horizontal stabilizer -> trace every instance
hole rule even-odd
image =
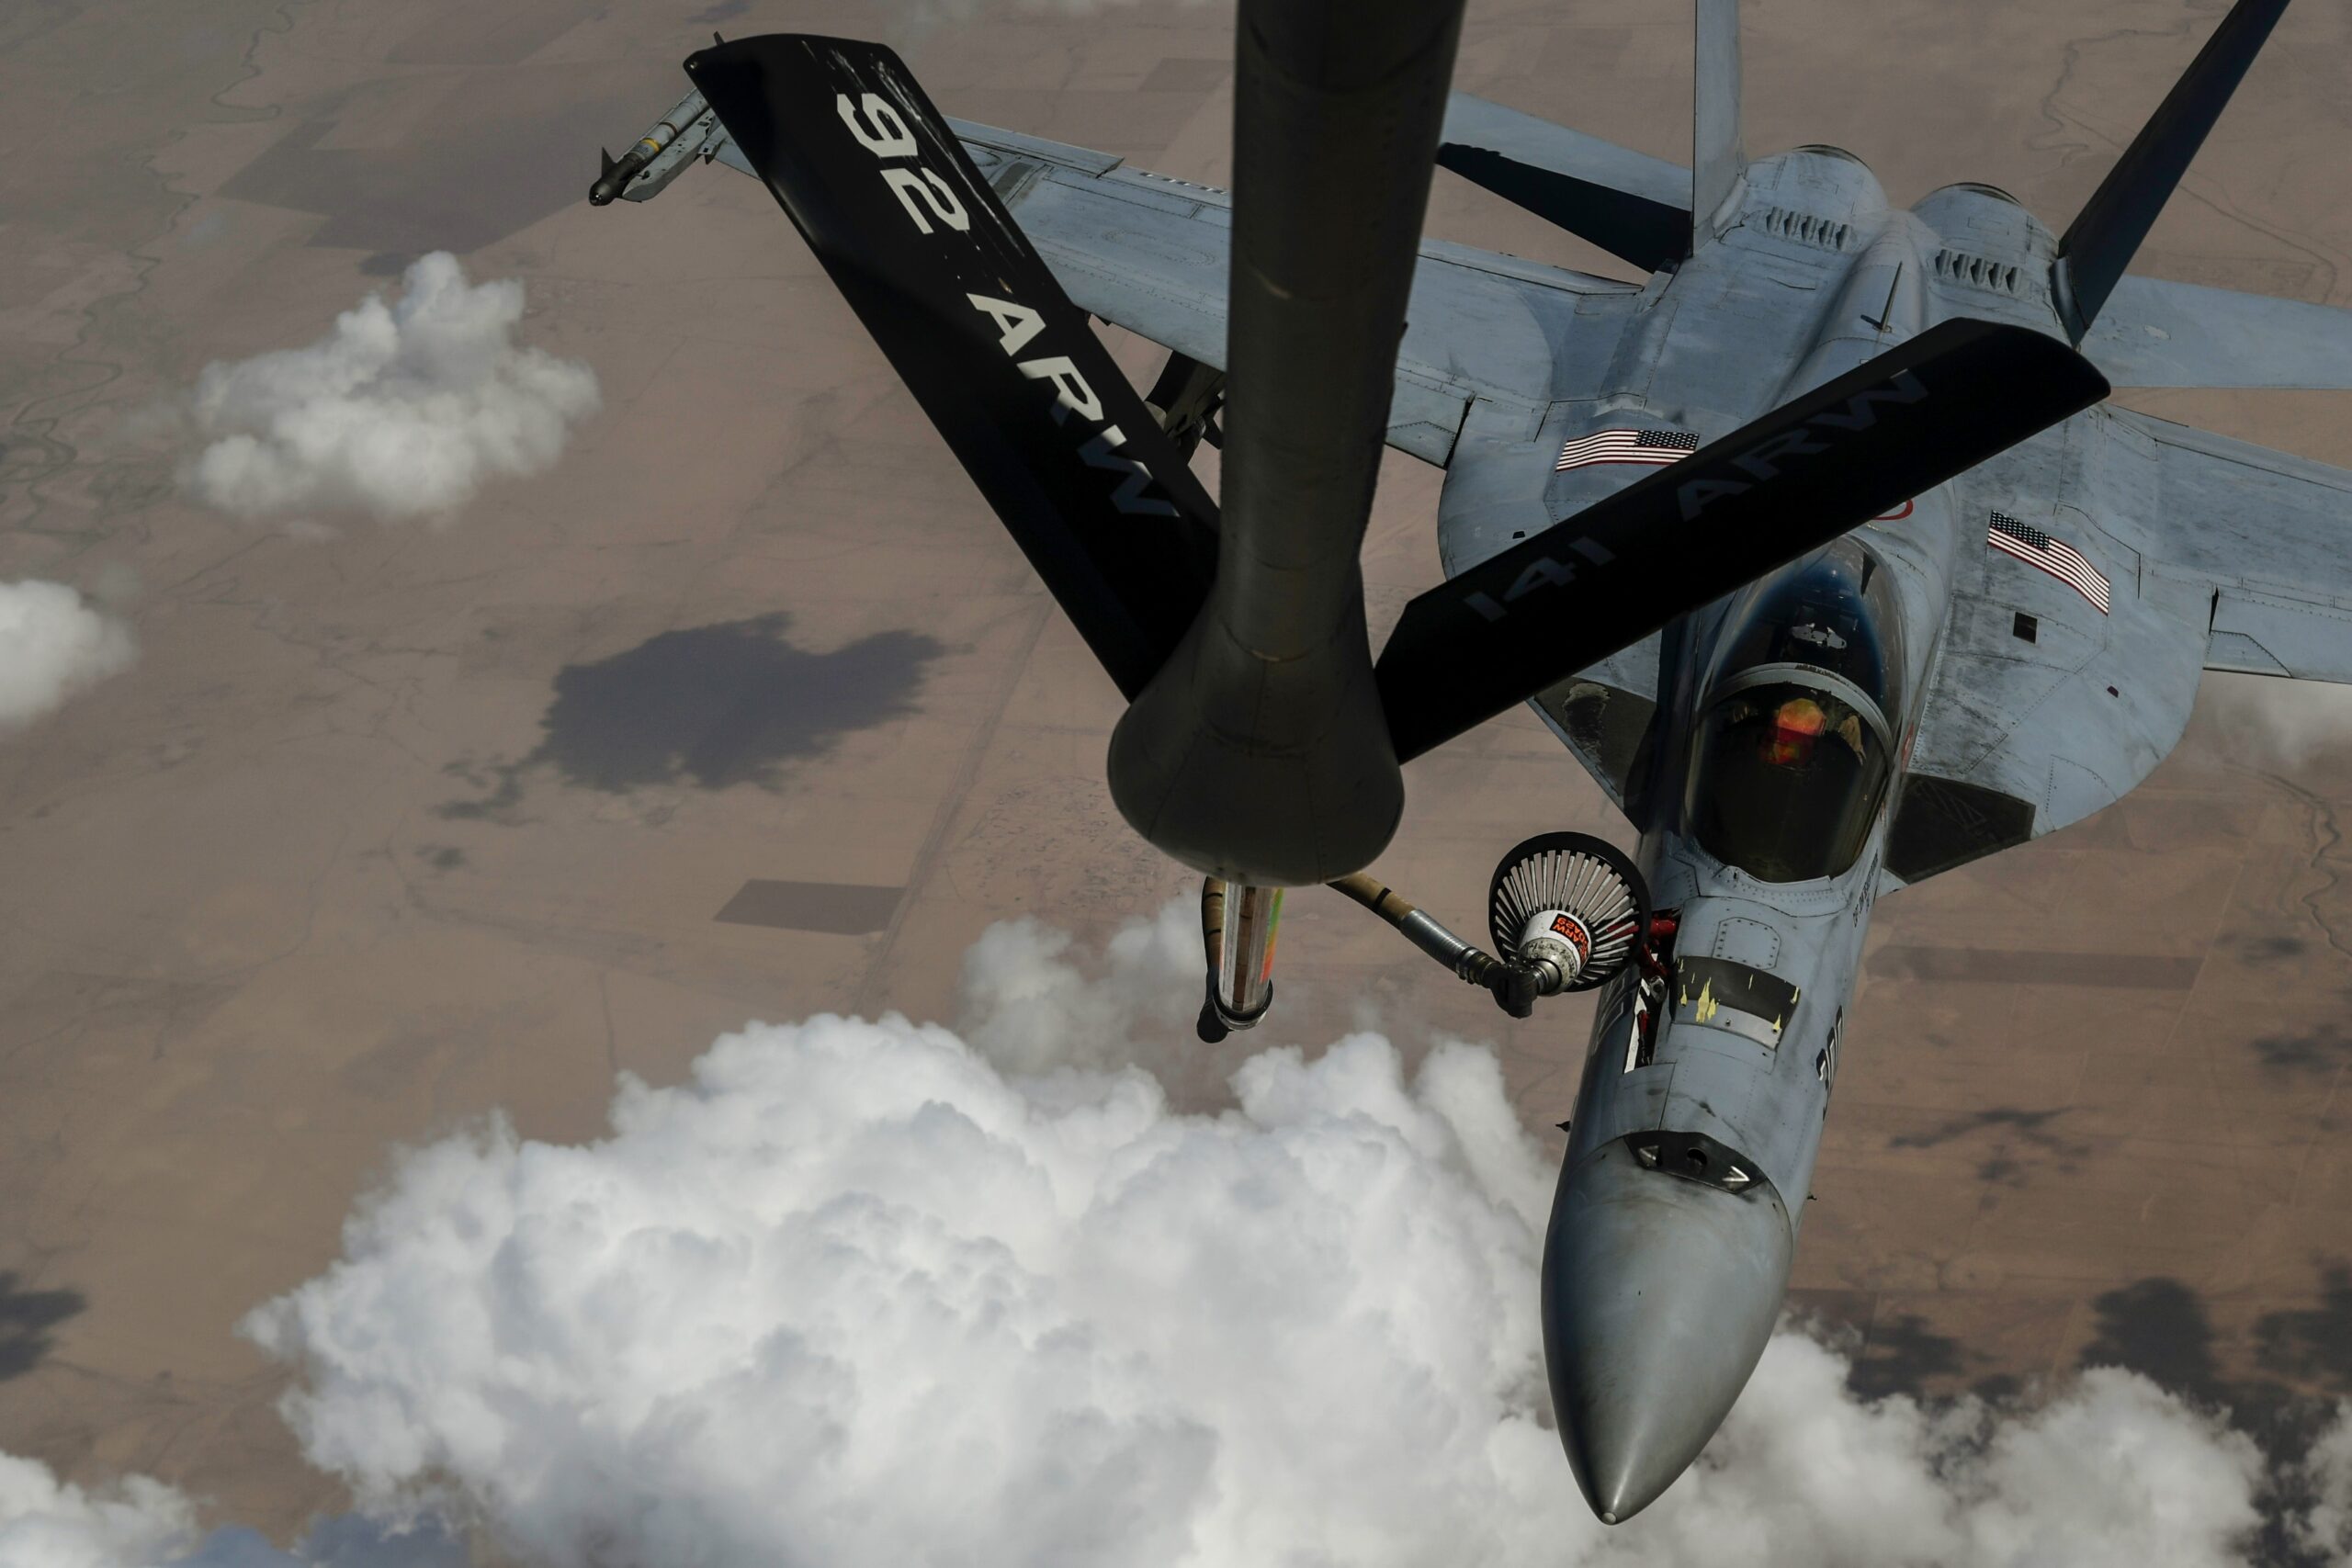
[[[879,44],[780,34],[728,42],[692,55],[685,66],[751,168],[765,183],[1123,693],[1140,691],[1190,626],[1214,577],[1216,506],[897,55]]]
[[[2057,340],[2026,328],[1959,318],[1941,324],[1545,531],[1478,564],[1408,604],[1376,667],[1391,734],[1400,761],[1423,753],[1682,615],[1703,606],[2104,398],[2109,388],[2090,364]]]
[[[2056,272],[2069,333],[2079,343],[2094,322],[2286,7],[2289,0],[2239,0],[2070,227],[2061,243]]]
[[[2317,389],[2352,389],[2352,310],[2208,287],[2129,276],[2120,280],[2081,347],[2115,386],[2138,388],[2269,388]]]
[[[1689,254],[1691,240],[1690,171],[1458,91],[1452,95],[1437,159],[1438,164],[1646,271],[1668,268]]]

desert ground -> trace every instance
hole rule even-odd
[[[1168,175],[1217,182],[1227,164],[1231,11],[1217,4],[1067,9],[774,0],[19,0],[0,22],[0,572],[73,582],[119,608],[141,645],[137,666],[0,742],[0,1440],[79,1478],[146,1472],[277,1534],[339,1501],[275,1414],[284,1375],[233,1331],[254,1305],[318,1272],[390,1151],[500,1108],[535,1137],[595,1136],[618,1069],[666,1083],[724,1029],[831,1010],[952,1014],[959,955],[989,921],[1036,914],[1094,942],[1191,886],[1118,821],[1101,778],[1116,696],[763,191],[721,169],[693,170],[656,203],[590,209],[597,146],[621,147],[684,90],[677,62],[712,31],[827,30],[895,41],[948,113],[1105,149]],[[2256,722],[2211,681],[2186,740],[2139,792],[2084,825],[1897,895],[1881,907],[1801,1252],[1796,1304],[1848,1329],[1864,1391],[2019,1390],[2098,1359],[2251,1410],[2304,1393],[2352,1393],[2352,891],[2339,812],[2352,798],[2352,732],[2310,705]],[[604,402],[549,474],[490,487],[453,518],[250,523],[188,500],[164,417],[208,364],[299,344],[431,250],[526,288],[526,341],[594,368]],[[1858,151],[1902,203],[1962,178],[1998,184],[2063,226],[2211,27],[2207,0],[1767,0],[1747,18],[1749,151],[1827,141]],[[2352,306],[2352,11],[2316,2],[2293,8],[2138,264],[2159,276]],[[1687,10],[1629,0],[1473,0],[1459,85],[1669,158],[1688,144]],[[1366,1015],[1497,1043],[1527,1126],[1544,1135],[1569,1110],[1589,1015],[1574,1003],[1514,1026],[1336,897],[1295,897],[1283,942],[1283,1037],[1317,1043]],[[1419,763],[1385,878],[1464,927],[1502,851],[1539,829],[1626,834],[1606,800],[1531,716],[1510,716]],[[2165,393],[2135,406],[2352,467],[2352,395]],[[1391,454],[1365,556],[1376,615],[1434,580],[1437,471]],[[1600,272],[1617,265],[1442,174],[1431,232]],[[1248,1041],[1193,1063],[1205,1087]]]

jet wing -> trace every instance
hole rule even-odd
[[[1460,91],[1450,94],[1442,137],[1444,146],[1487,151],[1523,166],[1570,178],[1682,213],[1687,230],[1691,190],[1691,172],[1688,167],[1645,154]]]
[[[1691,170],[1457,91],[1450,96],[1438,164],[1648,271],[1670,268],[1690,254],[1693,236]]]
[[[1230,209],[1226,191],[1126,167],[1114,156],[974,123],[950,120],[958,138],[1069,298],[1086,311],[1210,367],[1224,368]],[[1438,241],[1424,241],[1398,359],[1387,445],[1435,465],[1447,463],[1470,401],[1479,396],[1539,406],[1554,394],[1554,357],[1568,336],[1606,337],[1608,343],[1578,344],[1577,355],[1605,354],[1639,295],[1634,286]],[[708,155],[743,173],[749,167],[732,141],[722,141]]]
[[[2136,413],[2118,413],[2118,421],[2153,448],[2163,525],[2149,544],[2151,573],[2186,584],[2209,606],[2210,637],[2204,650],[2204,668],[2337,682],[2352,682],[2352,472]]]
[[[1114,157],[992,128],[954,121],[958,135],[1072,299],[1096,316],[1207,365],[1224,368],[1230,209],[1225,191],[1129,168]],[[1471,399],[1482,397],[1540,404],[1553,395],[1555,348],[1566,333],[1613,334],[1629,316],[1638,290],[1628,285],[1438,241],[1423,241],[1397,365],[1387,445],[1437,465],[1447,462]]]
[[[1941,645],[1908,754],[1908,768],[1885,850],[1884,869],[1891,885],[1909,884],[2069,825],[2112,803],[2154,768],[2185,729],[2202,669],[2210,590],[2145,569],[2145,557],[2132,546],[2129,518],[2154,515],[2154,474],[2132,432],[2102,408],[1986,463],[1953,488],[1970,535],[1959,558]]]
[[[2127,276],[2118,285],[2082,345],[2084,353],[2119,387],[2156,388],[2188,387],[2325,389],[2352,388],[2352,310],[2219,288]]]
[[[2352,683],[2352,474],[2110,406],[2078,418],[1977,469],[1956,487],[1980,531],[1960,564],[1952,603],[1885,854],[1892,883],[1909,883],[2064,827],[2109,805],[2151,773],[2184,731],[2205,668]]]

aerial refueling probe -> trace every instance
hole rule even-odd
[[[1489,889],[1489,934],[1499,957],[1471,944],[1369,873],[1354,873],[1327,885],[1379,917],[1463,981],[1487,989],[1510,1016],[1528,1018],[1537,998],[1595,988],[1617,976],[1643,949],[1652,922],[1647,889],[1636,867],[1613,847],[1587,834],[1550,833],[1528,840],[1503,857]],[[1272,965],[1283,890],[1209,879],[1203,884],[1202,918],[1207,971],[1206,998],[1195,1028],[1209,1044],[1259,1023],[1272,1004]]]

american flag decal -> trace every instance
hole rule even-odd
[[[2041,530],[1998,512],[1991,513],[1987,544],[2068,584],[2104,615],[2110,613],[2110,581],[2073,547]]]
[[[1700,441],[1695,434],[1657,429],[1604,431],[1566,443],[1555,466],[1556,472],[1591,466],[1631,464],[1665,467],[1698,450]]]

